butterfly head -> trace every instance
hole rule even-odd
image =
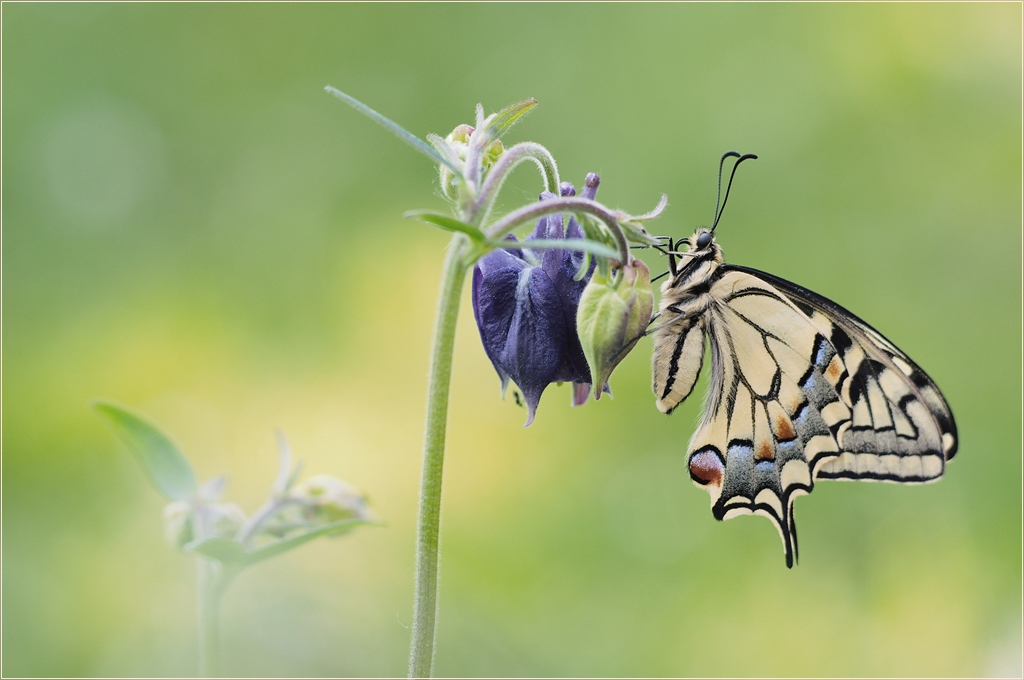
[[[687,239],[681,239],[679,244],[685,243],[688,247],[687,256],[694,260],[714,260],[721,264],[722,260],[722,248],[717,243],[713,231],[707,227],[702,226],[697,229],[692,236]]]
[[[688,245],[688,252],[686,253],[691,261],[713,261],[719,264],[723,263],[721,247],[716,242],[713,230],[703,226],[698,228],[690,238],[682,240]]]

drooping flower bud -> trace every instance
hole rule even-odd
[[[653,294],[649,271],[642,261],[634,259],[631,263],[608,277],[596,272],[584,291],[580,300],[577,321],[578,334],[591,372],[598,384],[605,384],[616,366],[635,345],[649,324],[653,308]],[[601,397],[599,391],[594,398]]]
[[[532,239],[583,239],[583,230],[573,216],[566,225],[561,213],[540,219],[530,237],[521,243],[512,238],[509,248],[493,251],[478,261],[473,274],[473,309],[485,350],[501,379],[503,393],[510,377],[523,393],[528,410],[527,426],[532,423],[542,393],[551,382],[574,382],[573,403],[577,405],[585,402],[590,390],[590,375],[576,329],[576,312],[582,293],[594,269],[593,261],[581,279],[576,281],[577,274],[583,266],[585,256],[580,252],[555,249],[536,252],[530,250],[529,244]],[[596,174],[588,177],[584,197],[594,198],[599,181]],[[563,182],[559,192],[564,196],[575,196],[574,186]],[[553,194],[545,192],[540,200],[555,198]]]

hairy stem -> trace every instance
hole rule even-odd
[[[556,195],[559,193],[559,180],[556,163],[550,153],[541,145],[530,142],[523,142],[506,149],[490,169],[479,193],[467,217],[475,220],[474,225],[486,222],[496,198],[506,178],[516,166],[525,161],[532,161],[537,165],[547,190]]]
[[[437,607],[440,515],[443,464],[450,380],[455,332],[461,293],[468,267],[463,255],[468,238],[458,233],[451,241],[444,265],[429,375],[427,413],[424,441],[417,542],[414,614],[409,672],[409,678],[429,678],[432,670],[434,653]]]

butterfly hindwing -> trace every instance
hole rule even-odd
[[[812,491],[815,479],[870,479],[901,482],[924,482],[940,477],[957,444],[951,412],[932,381],[903,353],[864,322],[828,300],[769,274],[724,264],[708,292],[713,301],[703,318],[711,349],[713,382],[704,416],[689,446],[690,476],[711,493],[713,514],[720,520],[751,512],[769,517],[780,531],[788,565],[792,565],[797,551],[793,507],[795,497]]]

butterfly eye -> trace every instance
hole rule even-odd
[[[703,249],[707,247],[711,242],[713,238],[711,232],[704,232],[699,235],[697,239],[696,244],[698,249]]]

